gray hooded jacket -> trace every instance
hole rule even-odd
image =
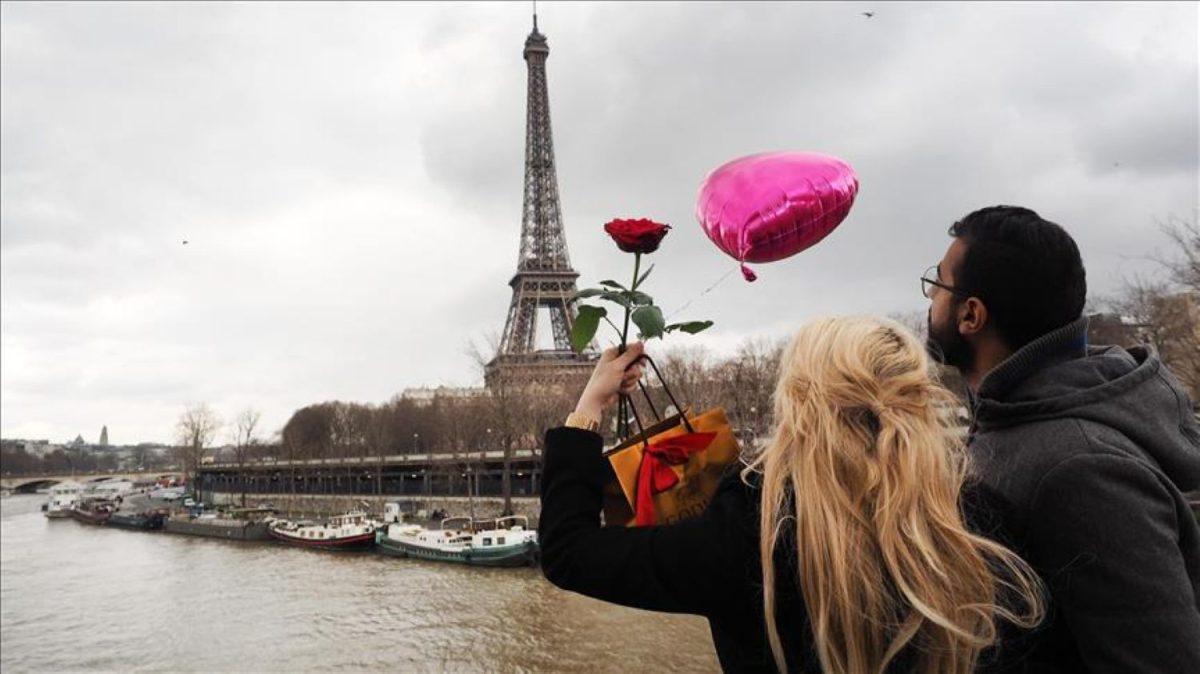
[[[972,401],[974,416],[969,452],[973,474],[1000,504],[998,533],[1039,572],[1050,593],[1049,619],[1041,628],[1003,648],[1021,671],[1170,672],[1200,672],[1200,528],[1182,492],[1200,489],[1200,434],[1189,398],[1157,356],[1147,348],[1087,347],[1087,319],[1080,319],[1025,346],[985,377]]]

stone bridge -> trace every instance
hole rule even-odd
[[[0,487],[11,490],[16,493],[34,493],[39,489],[49,487],[60,482],[69,481],[74,481],[82,483],[97,482],[108,479],[118,479],[135,481],[140,480],[155,480],[161,477],[182,477],[183,473],[172,471],[152,471],[138,472],[84,473],[49,475],[39,475],[7,476],[0,478]]]

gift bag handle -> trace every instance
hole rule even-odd
[[[679,404],[670,388],[653,359],[648,355],[644,355],[640,358],[649,363],[669,399],[679,414],[682,422],[688,433],[696,432],[687,417],[686,411]],[[625,410],[626,406],[634,417],[639,435],[644,435],[645,430],[631,396],[622,392],[619,397],[618,418],[618,431],[622,424],[627,424]],[[654,405],[644,384],[639,379],[638,386],[657,421],[662,421],[662,417]],[[643,441],[648,443],[648,438],[643,438]]]

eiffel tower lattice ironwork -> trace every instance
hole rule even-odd
[[[568,300],[575,293],[578,274],[571,267],[563,228],[552,139],[545,63],[549,53],[547,38],[538,30],[536,13],[533,18],[533,29],[525,41],[524,52],[528,73],[525,171],[523,212],[517,271],[510,281],[512,296],[505,326],[496,356],[486,367],[489,383],[500,371],[517,369],[545,374],[567,374],[590,369],[595,353],[576,354],[571,350],[569,336],[576,315]],[[539,308],[547,308],[554,344],[552,349],[537,350],[537,328]]]

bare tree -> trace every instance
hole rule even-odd
[[[1177,216],[1171,216],[1159,226],[1172,242],[1172,254],[1157,259],[1167,272],[1170,282],[1187,292],[1200,294],[1200,212],[1196,212],[1190,220]]]
[[[709,371],[713,366],[711,353],[702,346],[675,347],[655,359],[663,377],[681,406],[691,406],[694,412],[706,409],[718,404],[719,396]],[[661,384],[648,375],[646,380],[649,387],[660,394],[654,397],[664,415],[675,411],[667,408],[669,402],[665,394],[661,390]]]
[[[515,442],[519,434],[520,420],[519,410],[521,382],[514,381],[508,377],[497,377],[488,392],[488,415],[503,453],[502,491],[503,503],[502,511],[505,516],[512,512],[511,500],[512,492],[511,476],[513,455],[515,450]]]
[[[922,340],[928,339],[928,312],[914,311],[896,312],[888,314],[888,317],[898,322],[910,330]]]
[[[1119,294],[1104,303],[1116,314],[1118,322],[1126,333],[1115,332],[1126,346],[1133,342],[1149,343],[1156,349],[1163,361],[1189,391],[1193,401],[1200,400],[1200,225],[1195,216],[1190,220],[1173,216],[1160,226],[1172,244],[1169,253],[1155,256],[1160,268],[1160,276],[1127,278]]]
[[[243,486],[241,493],[241,505],[245,507],[246,495],[244,487],[245,477],[245,464],[248,456],[260,442],[256,434],[261,418],[261,413],[251,408],[246,408],[237,415],[231,430],[235,459],[238,466],[239,481]]]
[[[215,412],[205,402],[188,406],[180,416],[176,426],[177,445],[176,452],[179,462],[195,492],[198,501],[200,497],[199,485],[195,483],[198,468],[202,461],[205,448],[212,440],[220,428],[221,422]]]
[[[383,494],[382,478],[384,457],[388,454],[392,444],[392,432],[393,428],[390,418],[391,409],[395,403],[391,402],[371,409],[371,413],[367,425],[366,433],[369,450],[376,457],[375,484],[375,494]]]
[[[1147,343],[1153,346],[1165,363],[1189,391],[1193,400],[1200,400],[1200,294],[1187,291],[1176,291],[1178,286],[1137,278],[1126,281],[1119,295],[1108,302],[1119,315],[1131,338],[1124,341]]]

